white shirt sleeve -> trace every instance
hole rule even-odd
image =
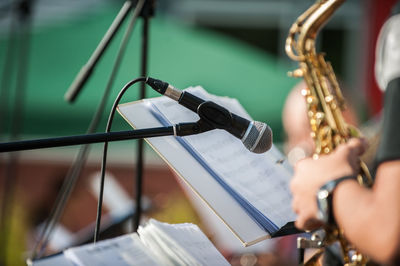
[[[388,19],[383,26],[381,30],[378,38],[376,50],[375,73],[375,77],[378,84],[381,90],[385,91],[386,88],[390,81],[400,77],[400,14],[397,14]]]

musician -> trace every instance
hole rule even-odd
[[[296,225],[299,229],[312,230],[322,226],[322,217],[331,222],[336,222],[344,231],[346,238],[355,245],[357,249],[379,263],[400,265],[400,104],[400,12],[388,19],[381,31],[377,46],[376,77],[378,84],[384,92],[383,127],[381,139],[376,157],[376,170],[375,181],[372,189],[363,188],[353,177],[359,171],[359,157],[365,151],[367,144],[363,139],[351,139],[345,144],[341,145],[330,154],[322,156],[317,160],[309,158],[299,161],[295,167],[295,172],[291,185],[293,196],[292,208],[298,214]],[[318,206],[317,193],[322,190],[329,191],[328,210]]]

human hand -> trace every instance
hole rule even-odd
[[[366,150],[366,142],[362,139],[354,138],[349,140],[347,143],[340,145],[330,154],[321,156],[316,160],[309,158],[300,161],[294,166],[295,173],[290,185],[293,196],[292,205],[293,210],[298,214],[295,224],[297,228],[304,230],[312,230],[320,227],[324,224],[317,217],[317,213],[318,209],[316,199],[316,194],[320,187],[329,181],[344,176],[358,174],[360,165],[359,156]]]

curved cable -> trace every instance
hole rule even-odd
[[[107,160],[108,142],[105,142],[104,144],[102,162],[101,169],[101,173],[100,188],[98,202],[96,222],[94,237],[94,243],[96,243],[99,237],[100,232],[101,216],[102,205],[104,188],[105,174],[106,162]],[[142,82],[148,79],[144,77],[140,77],[130,81],[123,87],[115,100],[109,115],[106,128],[106,133],[110,132],[110,131],[115,113],[115,111],[122,97],[129,88],[136,83],[142,81]]]

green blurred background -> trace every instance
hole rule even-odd
[[[163,3],[151,20],[148,59],[148,74],[153,77],[165,80],[180,89],[199,84],[212,94],[237,98],[254,119],[268,123],[274,131],[275,141],[279,144],[283,139],[283,135],[280,115],[285,98],[296,80],[287,76],[288,71],[293,69],[297,66],[286,57],[283,46],[278,46],[286,36],[284,31],[289,25],[290,17],[295,18],[295,12],[285,15],[287,20],[279,26],[265,18],[248,26],[243,20],[247,19],[239,17],[237,23],[202,21],[193,15],[192,20],[172,13],[176,0],[169,4]],[[121,7],[122,2],[100,1],[95,7],[89,8],[85,4],[81,10],[59,17],[53,15],[34,24],[30,43],[27,73],[26,95],[23,104],[22,135],[47,136],[79,134],[84,133],[100,99],[106,85],[126,23],[119,32],[75,102],[71,105],[63,99],[64,94],[80,69],[87,61]],[[128,81],[139,76],[140,60],[141,28],[142,20],[139,19],[130,42],[111,94],[105,117],[118,92]],[[332,41],[336,36],[339,44],[332,47],[332,42],[325,41],[330,59],[336,62],[338,72],[353,77],[345,82],[353,85],[355,77],[345,72],[342,51],[350,30],[334,26],[327,35]],[[4,22],[0,39],[0,56],[4,59],[9,43],[8,30]],[[139,94],[137,89],[131,89],[123,101],[132,101],[137,99]],[[11,116],[10,103],[2,125],[9,128]],[[125,128],[124,122],[119,119],[115,124],[115,130]],[[267,2],[262,6],[266,11],[265,17],[271,16]],[[306,3],[292,5],[299,8],[308,7]],[[224,18],[221,13],[219,20],[235,19],[235,17]],[[148,97],[158,96],[148,89]],[[104,128],[104,119],[99,131]],[[2,61],[3,72],[6,67]]]

